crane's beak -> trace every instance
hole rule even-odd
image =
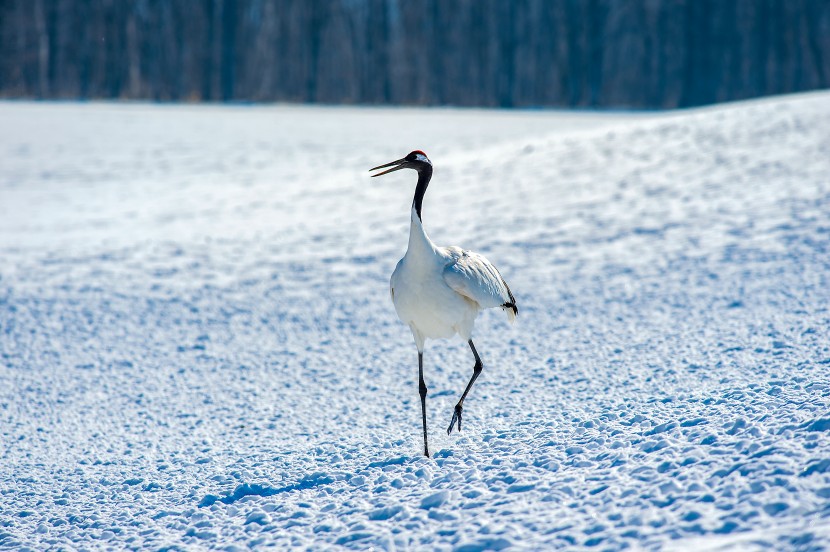
[[[387,170],[370,176],[375,177],[387,174],[407,167],[406,159],[400,159],[395,161],[372,168],[369,172],[388,167],[394,167]]]

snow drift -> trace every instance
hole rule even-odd
[[[253,546],[479,550],[509,548],[823,549],[830,538],[830,94],[816,93],[661,115],[605,115],[548,112],[0,103],[0,280],[0,494],[0,547],[248,548]],[[416,351],[388,300],[388,278],[405,247],[413,178],[370,180],[367,168],[416,148],[427,150],[437,169],[424,206],[424,222],[436,243],[474,248],[500,266],[523,314],[512,329],[494,311],[479,318],[475,339],[486,368],[465,404],[465,431],[448,439],[443,431],[473,366],[460,342],[428,342],[425,361],[433,459],[421,458]]]

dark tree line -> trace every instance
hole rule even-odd
[[[0,0],[0,96],[9,97],[52,98],[127,98],[181,101],[280,101],[340,103],[443,104],[471,106],[554,106],[677,107],[827,87],[830,79],[830,0]]]

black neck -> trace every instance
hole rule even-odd
[[[424,196],[432,176],[433,170],[429,164],[423,164],[424,166],[417,171],[419,176],[413,201],[413,205],[420,220],[422,220],[422,204]]]

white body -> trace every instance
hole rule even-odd
[[[429,338],[449,338],[457,334],[465,340],[470,340],[477,313],[483,308],[499,307],[512,300],[505,283],[493,265],[482,256],[456,247],[438,247],[429,239],[414,208],[411,214],[410,236],[407,252],[397,265],[391,277],[391,295],[397,313],[401,321],[410,327],[419,351],[423,353],[425,340]],[[514,317],[513,310],[505,308],[512,323]]]

